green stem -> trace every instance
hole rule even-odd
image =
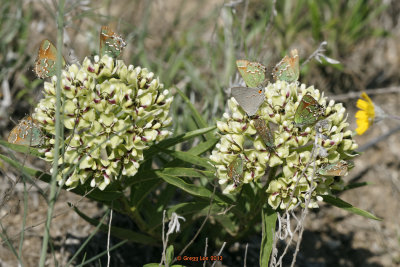
[[[124,211],[124,213],[128,215],[136,224],[139,228],[141,232],[147,232],[148,229],[147,224],[141,216],[136,208],[136,206],[131,206],[129,205],[129,201],[124,197],[119,200]]]
[[[28,190],[26,186],[26,181],[24,178],[23,182],[24,186],[24,210],[22,224],[22,229],[25,229],[26,222],[26,218],[28,211],[27,203],[28,201]],[[23,230],[21,232],[20,238],[19,251],[19,258],[22,259],[22,250],[23,246],[24,236],[25,231]],[[19,264],[23,265],[22,261],[20,261]]]
[[[266,193],[266,189],[267,189],[270,182],[275,176],[276,175],[277,167],[273,167],[270,171],[265,185],[258,191],[256,197],[257,201],[250,210],[249,215],[250,213],[250,217],[246,224],[241,224],[245,227],[244,228],[240,230],[236,240],[239,240],[242,236],[246,236],[246,235],[250,229],[251,231],[254,221],[259,218],[259,215],[262,209],[266,204],[267,198],[268,198],[268,194]]]
[[[58,166],[59,152],[61,131],[60,116],[60,109],[61,105],[60,101],[61,95],[61,79],[62,57],[63,38],[64,10],[64,0],[60,0],[58,5],[57,24],[57,49],[56,74],[57,78],[56,97],[56,111],[55,115],[56,119],[55,125],[56,133],[55,132],[54,159],[52,169],[52,178],[50,184],[49,206],[47,212],[47,218],[45,226],[42,246],[40,259],[39,266],[42,267],[45,265],[47,251],[50,233],[50,228],[54,207],[56,201],[57,183]]]

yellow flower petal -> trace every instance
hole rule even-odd
[[[357,134],[362,135],[369,127],[369,123],[364,120],[357,120],[357,124],[358,126],[356,130]]]
[[[356,112],[355,118],[358,119],[368,120],[368,113],[364,111],[360,110]]]
[[[369,103],[361,99],[358,99],[357,102],[356,106],[358,106],[356,107],[362,110],[367,110],[369,105]]]
[[[362,99],[358,99],[356,106],[361,110],[357,111],[355,115],[356,121],[358,127],[357,127],[356,131],[358,135],[362,135],[372,124],[374,120],[375,116],[375,110],[373,102],[365,92],[364,91],[361,95]]]
[[[362,92],[361,97],[363,98],[368,102],[372,104],[373,104],[372,100],[370,99],[368,95],[364,92]]]

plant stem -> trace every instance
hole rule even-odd
[[[400,116],[393,115],[389,114],[387,114],[388,118],[398,120],[400,120]]]
[[[56,113],[55,115],[56,119],[55,126],[56,130],[55,139],[54,159],[52,169],[52,178],[50,184],[49,206],[47,212],[47,218],[45,226],[42,246],[40,259],[39,266],[42,267],[45,265],[47,250],[50,233],[50,228],[54,207],[56,201],[57,183],[58,166],[59,152],[60,142],[59,138],[61,134],[60,110],[61,104],[60,100],[61,96],[61,79],[62,57],[63,38],[64,10],[64,0],[60,0],[58,4],[57,25],[57,49],[56,74],[57,78],[56,97]]]

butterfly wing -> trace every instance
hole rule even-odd
[[[52,76],[56,74],[56,66],[57,50],[55,46],[48,40],[46,39],[41,42],[39,49],[37,58],[35,62],[35,66],[34,70],[39,79],[43,79]],[[62,58],[63,62],[62,61],[62,66],[65,66],[65,60],[66,59]]]
[[[238,157],[233,160],[228,167],[228,176],[234,181],[235,185],[237,185],[239,184],[243,174],[243,160],[239,155]]]
[[[30,115],[19,122],[19,124],[14,127],[11,131],[8,137],[8,142],[14,144],[22,145],[27,146],[38,146],[42,144],[43,140],[43,134],[37,121],[33,120]]]
[[[118,57],[121,52],[126,45],[126,43],[122,37],[114,32],[108,27],[107,26],[103,26],[101,27],[100,36],[100,56],[102,57],[105,55],[109,55],[109,56],[114,58]]]
[[[251,62],[247,60],[237,60],[236,63],[238,70],[240,73],[243,79],[248,87],[256,87],[263,83],[265,80],[266,67],[261,64],[257,62]]]
[[[275,67],[273,72],[273,76],[275,80],[279,80],[288,82],[289,83],[293,82],[298,80],[300,71],[299,70],[299,60],[298,53],[297,49],[295,49],[291,51],[291,56],[285,56]]]
[[[295,114],[294,119],[296,126],[303,127],[301,126],[306,126],[315,124],[320,118],[323,114],[325,110],[323,106],[318,103],[310,94],[305,94],[307,95],[304,95],[297,108]]]
[[[263,88],[239,87],[235,87],[233,88],[232,89],[232,95],[238,103],[249,116],[253,116],[257,111],[259,107],[264,101],[265,97],[264,90]]]
[[[318,173],[325,176],[342,176],[347,175],[349,166],[348,162],[343,160],[340,160],[339,162],[332,164],[330,164],[326,165],[318,170]]]
[[[275,149],[274,140],[273,134],[272,133],[264,119],[260,118],[258,118],[254,120],[254,126],[258,134],[263,141],[267,147],[269,151],[271,151]]]

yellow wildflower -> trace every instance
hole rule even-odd
[[[375,109],[374,104],[367,94],[364,91],[361,95],[362,99],[358,99],[357,104],[357,106],[360,110],[357,111],[355,116],[357,125],[358,126],[356,130],[356,131],[358,135],[362,135],[372,124],[375,118]]]

